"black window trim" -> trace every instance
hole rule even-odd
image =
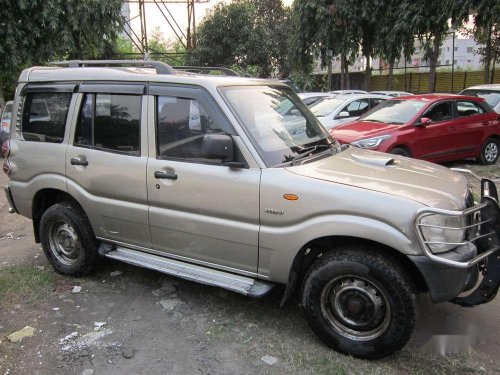
[[[21,91],[20,96],[25,96],[30,93],[53,93],[57,92],[62,93],[73,93],[77,92],[80,83],[76,82],[67,81],[65,82],[43,82],[29,83],[24,86]]]
[[[83,94],[79,109],[73,136],[73,147],[77,147],[86,149],[99,151],[106,152],[128,156],[137,157],[142,157],[142,149],[141,145],[142,141],[141,135],[142,131],[142,105],[143,95],[122,93],[98,92],[90,92],[82,93]],[[123,151],[104,148],[94,146],[95,141],[94,136],[94,125],[96,106],[96,94],[122,95],[137,96],[140,98],[140,108],[139,131],[139,150],[138,154],[133,154],[129,151]],[[92,117],[91,121],[92,127],[92,141],[93,145],[80,145],[75,143],[75,138],[76,132],[82,109],[85,103],[84,99],[86,95],[92,95]]]

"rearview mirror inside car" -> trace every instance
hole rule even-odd
[[[234,150],[233,141],[230,135],[223,134],[207,134],[203,136],[202,149],[202,153],[204,158],[209,159],[219,159],[225,162],[229,162],[233,161],[234,157]]]

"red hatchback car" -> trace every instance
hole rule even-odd
[[[500,154],[500,125],[499,116],[482,98],[470,96],[431,94],[395,98],[385,101],[354,122],[334,128],[329,133],[342,144],[348,143],[359,147],[437,162],[442,162],[467,158],[476,158],[483,164],[495,164]]]

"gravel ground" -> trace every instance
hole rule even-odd
[[[6,198],[0,193],[0,374],[270,374],[361,374],[500,373],[500,340],[497,333],[500,325],[500,300],[472,309],[466,309],[450,304],[431,305],[426,296],[419,296],[419,320],[414,338],[403,351],[387,359],[376,361],[363,361],[339,354],[325,347],[309,329],[297,301],[284,309],[279,310],[280,289],[262,299],[255,300],[215,288],[167,277],[159,273],[104,259],[96,273],[84,278],[63,277],[55,274],[47,262],[39,245],[35,244],[30,221],[17,215],[8,215]],[[484,167],[469,163],[454,163],[449,165],[470,168],[485,176],[500,176],[499,166]],[[33,334],[19,342],[9,342],[6,336],[27,326],[34,328]],[[1,174],[0,187],[7,183],[6,177]]]

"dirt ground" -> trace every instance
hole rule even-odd
[[[63,277],[55,274],[46,260],[40,246],[34,242],[30,221],[18,215],[8,215],[6,199],[1,191],[0,196],[0,374],[238,374],[363,374],[500,373],[500,339],[497,331],[500,326],[500,299],[474,309],[466,309],[450,304],[431,305],[426,296],[419,296],[419,318],[414,338],[404,350],[389,358],[377,361],[363,361],[336,353],[322,344],[310,330],[297,303],[292,304],[283,310],[278,309],[281,289],[262,299],[256,300],[215,288],[167,277],[159,273],[104,259],[96,273],[86,278]],[[6,336],[26,326],[34,328],[33,335],[18,342],[9,342]],[[466,166],[488,176],[500,176],[500,165],[488,168],[471,164]],[[6,185],[7,179],[2,173],[0,177],[0,186]],[[81,286],[79,293],[73,293],[74,286]],[[264,356],[272,356],[271,361],[267,364]],[[462,162],[452,166],[464,166]]]

